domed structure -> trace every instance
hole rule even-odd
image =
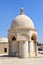
[[[24,14],[24,10],[22,8],[19,16],[18,14],[17,18],[16,16],[11,25],[12,30],[14,28],[27,28],[34,29],[34,25],[32,21],[29,17]]]
[[[16,17],[15,18],[12,22],[11,27],[8,31],[9,32],[8,36],[9,46],[9,55],[14,56],[18,56],[24,58],[28,58],[26,57],[31,56],[32,57],[37,55],[37,32],[34,27],[34,25],[32,21],[29,17],[24,14],[24,12],[23,8],[22,8],[20,13],[21,14]]]
[[[8,39],[6,38],[0,38],[0,42],[8,42]]]

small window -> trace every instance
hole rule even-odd
[[[4,52],[6,53],[7,52],[7,48],[4,48]]]

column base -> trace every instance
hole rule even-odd
[[[36,57],[38,55],[34,53],[33,53],[29,55],[31,56],[29,57]]]

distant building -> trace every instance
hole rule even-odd
[[[8,55],[8,39],[6,38],[0,38],[0,56],[4,55],[2,56],[7,55]]]

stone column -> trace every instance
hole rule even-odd
[[[12,42],[8,41],[9,45],[9,50],[8,54],[10,57],[11,51],[11,43]]]
[[[35,43],[35,56],[37,56],[37,49],[38,51],[37,47],[37,43]]]
[[[24,41],[23,43],[22,40],[19,44],[19,56],[22,58],[27,58],[28,56],[28,41]]]
[[[33,57],[34,49],[33,45],[33,41],[31,39],[30,44],[30,57]]]

